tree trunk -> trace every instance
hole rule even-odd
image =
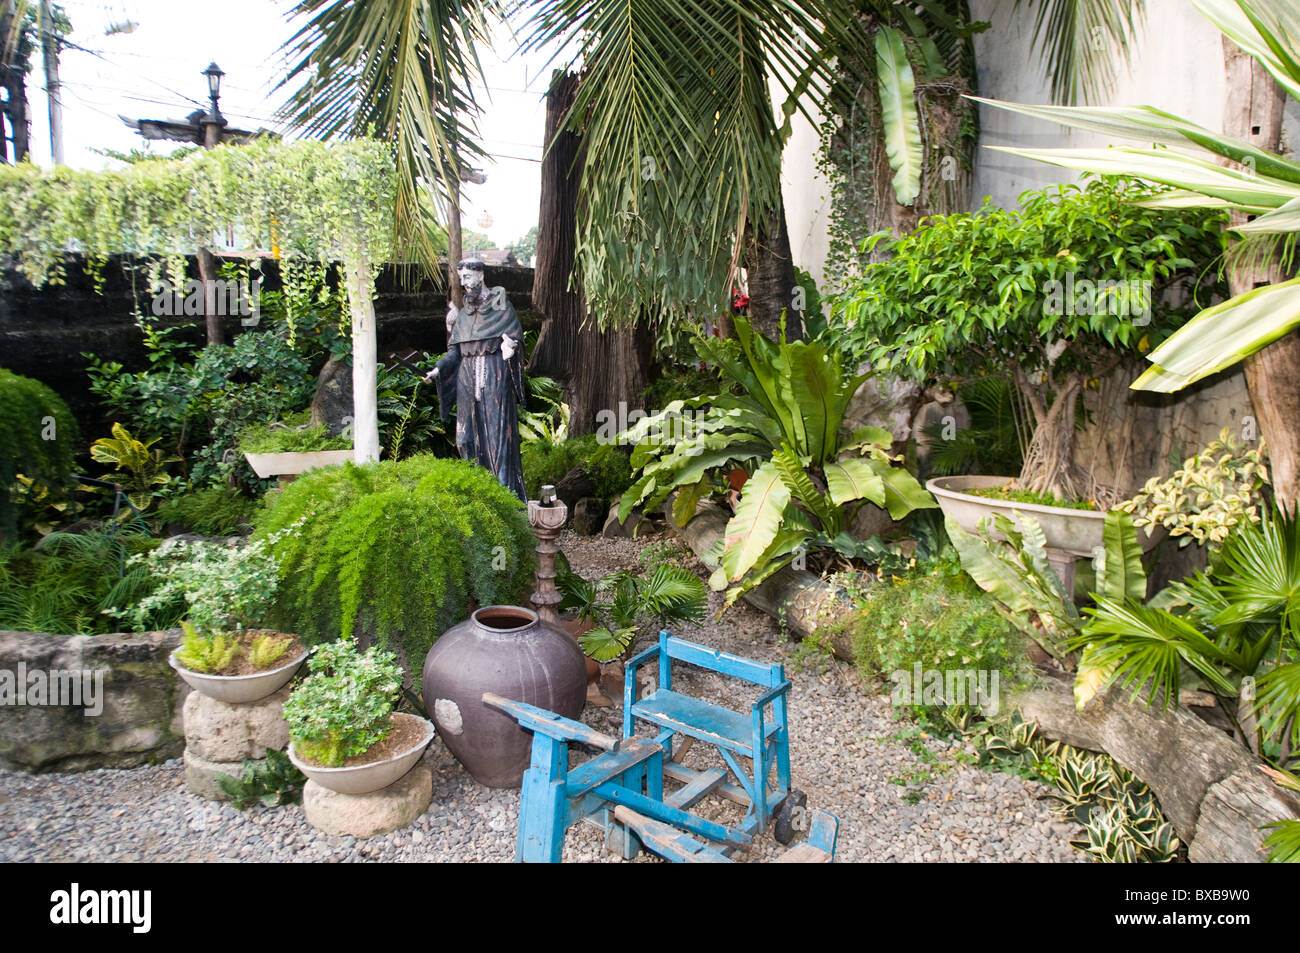
[[[1300,413],[1300,332],[1292,332],[1244,360],[1244,370],[1260,435],[1267,446],[1275,496],[1278,502],[1293,508],[1300,497]],[[1229,94],[1225,106],[1224,133],[1273,152],[1279,151],[1283,102],[1281,89],[1262,66],[1225,37],[1223,41]],[[1229,264],[1228,279],[1230,293],[1235,296],[1262,285],[1278,282],[1287,278],[1275,253]],[[1233,212],[1231,222],[1236,225],[1245,220],[1245,214]]]
[[[620,402],[631,408],[639,406],[641,393],[647,385],[652,341],[643,321],[632,327],[600,331],[594,317],[588,317],[583,292],[569,287],[575,264],[578,194],[584,156],[580,138],[560,127],[578,89],[579,76],[556,71],[548,94],[541,196],[533,293],[534,305],[544,318],[529,366],[530,373],[551,376],[563,382],[571,412],[569,433],[575,436],[595,431],[599,412],[606,409],[618,415]]]
[[[463,292],[458,273],[458,266],[463,254],[463,247],[461,213],[459,197],[459,184],[455,185],[449,205],[448,226],[448,301],[459,309],[463,304]],[[449,341],[453,329],[448,327],[447,332]]]
[[[197,254],[198,265],[203,293],[207,346],[224,344],[224,339],[221,319],[217,305],[218,296],[215,283],[216,275],[216,264],[214,255],[205,247],[200,247]]]
[[[746,225],[746,255],[749,302],[749,318],[755,329],[774,341],[779,338],[782,313],[786,313],[786,337],[791,340],[803,338],[801,315],[793,309],[796,279],[783,200],[764,223]]]

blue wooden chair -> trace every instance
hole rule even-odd
[[[685,785],[668,797],[667,803],[685,809],[715,789],[723,796],[749,806],[741,829],[751,834],[763,831],[778,811],[788,814],[794,803],[787,803],[791,793],[787,696],[791,686],[780,663],[764,664],[677,638],[663,630],[657,644],[625,663],[623,739],[633,739],[637,721],[648,722],[660,730],[655,740],[665,752],[663,774]],[[691,665],[745,681],[765,689],[752,703],[748,712],[738,712],[673,690],[673,662]],[[728,782],[724,770],[696,771],[678,763],[686,748],[696,741],[715,746],[737,783]],[[642,700],[636,699],[638,669],[656,660],[658,664],[658,688]],[[785,817],[775,833],[784,844],[791,840],[790,817]],[[681,735],[683,744],[673,753],[673,737]],[[769,789],[773,766],[777,775],[775,789]],[[741,762],[749,760],[749,771]]]
[[[530,765],[523,778],[516,860],[559,862],[567,829],[581,819],[591,820],[605,831],[607,846],[626,857],[633,857],[641,844],[668,860],[683,862],[728,862],[734,849],[749,846],[775,817],[774,836],[786,845],[807,818],[803,793],[791,790],[787,701],[790,686],[780,664],[763,664],[678,639],[662,631],[657,645],[626,663],[623,738],[616,739],[561,715],[485,692],[482,702],[508,713],[533,734]],[[764,689],[745,714],[673,690],[673,663],[692,665],[746,681]],[[808,840],[782,859],[827,863],[834,858],[838,821],[826,812],[813,812]],[[691,812],[692,805],[714,792],[747,807],[744,820],[734,828]],[[679,762],[686,749],[698,741],[717,748],[727,769],[694,770]],[[644,699],[635,700],[638,669],[658,660],[658,688]],[[605,752],[569,770],[569,744],[584,744]],[[654,739],[634,736],[637,722],[647,722],[657,731]],[[665,778],[682,785],[665,796]],[[768,787],[775,767],[775,788]]]

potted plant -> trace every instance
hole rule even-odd
[[[342,464],[352,459],[352,439],[348,436],[332,436],[325,424],[311,425],[309,411],[303,411],[282,421],[256,425],[241,432],[239,444],[240,450],[259,477],[293,476],[317,467]]]
[[[259,700],[276,692],[290,680],[306,658],[307,652],[295,635],[262,629],[202,632],[187,620],[180,623],[185,634],[181,646],[169,655],[169,664],[185,682],[202,694],[230,704],[243,704]]]
[[[232,704],[243,704],[269,696],[288,682],[307,656],[299,636],[262,627],[271,616],[278,589],[278,565],[270,550],[280,536],[250,542],[169,541],[145,554],[132,557],[133,564],[143,564],[159,585],[128,608],[111,610],[138,630],[157,618],[182,618],[183,642],[169,657],[169,663],[179,676],[201,694]]]
[[[836,314],[845,351],[878,372],[922,381],[955,384],[986,377],[1006,378],[1012,385],[1024,440],[1023,466],[1017,478],[987,476],[940,477],[926,484],[946,513],[970,532],[985,514],[1030,512],[1040,521],[1050,548],[1073,556],[1089,554],[1102,543],[1103,510],[1124,497],[1124,488],[1101,485],[1074,457],[1080,398],[1088,386],[1161,343],[1197,310],[1189,294],[1182,306],[1171,305],[1165,292],[1210,264],[1219,253],[1218,214],[1173,208],[1135,207],[1134,203],[1155,197],[1151,189],[1126,179],[1105,178],[1081,188],[1064,185],[1024,195],[1019,211],[986,206],[978,213],[929,217],[911,234],[895,239],[878,236],[870,242],[875,254],[888,258],[870,265],[837,302]]]
[[[283,707],[290,734],[289,759],[306,777],[329,790],[345,794],[364,794],[389,786],[412,769],[434,736],[434,725],[425,718],[393,711],[403,683],[395,654],[372,647],[362,654],[353,641],[345,639],[315,647],[307,663],[312,673],[295,688]]]

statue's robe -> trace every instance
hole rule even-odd
[[[455,323],[446,355],[438,361],[438,392],[442,417],[447,423],[454,405],[456,409],[456,442],[461,458],[477,462],[495,475],[500,483],[526,502],[520,447],[518,408],[526,402],[523,374],[523,337],[518,316],[501,288],[484,289],[477,301],[467,299],[463,307],[455,311]],[[516,352],[509,361],[501,355],[502,335],[509,334],[517,343]]]

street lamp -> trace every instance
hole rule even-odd
[[[224,73],[214,61],[201,73],[207,77],[211,106],[211,115],[213,119],[221,119],[218,104],[221,80]]]
[[[210,112],[200,120],[204,133],[203,143],[205,149],[211,149],[221,142],[221,130],[227,124],[220,113],[218,104],[221,79],[224,73],[214,61],[201,73],[207,77],[211,106]]]

